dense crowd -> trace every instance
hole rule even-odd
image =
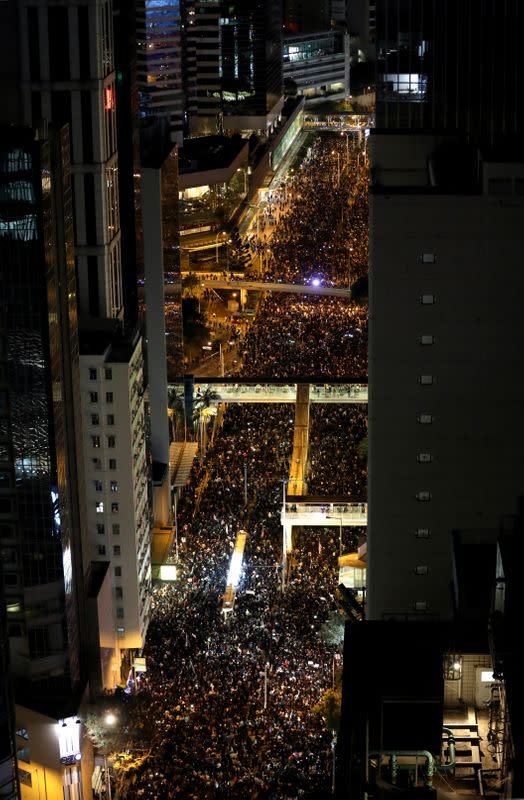
[[[357,152],[353,143],[339,137],[319,138],[314,143],[296,174],[287,178],[278,189],[271,193],[256,230],[247,239],[257,274],[262,270],[266,280],[280,280],[293,283],[308,283],[316,279],[327,285],[346,285],[367,272],[368,236],[368,210],[367,171],[362,153]]]
[[[266,295],[261,302],[256,316],[242,345],[242,366],[239,374],[248,377],[302,377],[313,376],[361,378],[367,376],[367,312],[365,308],[357,306],[342,298],[288,295]]]
[[[148,731],[150,754],[143,766],[134,772],[124,791],[125,798],[203,800],[207,798],[272,799],[328,797],[331,778],[331,735],[315,707],[331,684],[334,646],[323,641],[322,627],[336,611],[335,595],[338,531],[327,528],[304,529],[295,542],[285,594],[281,593],[281,560],[282,536],[279,516],[282,493],[281,479],[287,475],[294,417],[289,406],[230,406],[219,436],[204,463],[195,467],[180,508],[181,555],[179,580],[156,591],[145,653],[149,667],[135,698],[134,725]],[[231,554],[239,529],[248,531],[244,564],[234,612],[227,622],[222,621],[221,603]],[[197,513],[192,499],[203,480],[207,483]],[[244,507],[244,463],[248,472],[248,504]],[[267,679],[267,709],[263,705]]]
[[[312,404],[310,411],[309,448],[309,469],[307,478],[308,492],[312,495],[349,496],[352,502],[366,502],[367,475],[366,463],[357,448],[367,434],[367,405],[339,404]]]

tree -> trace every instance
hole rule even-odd
[[[361,460],[367,462],[368,456],[368,436],[366,435],[359,443],[357,447],[357,454]]]
[[[183,426],[185,413],[184,404],[184,396],[183,387],[172,385],[168,387],[167,404],[171,430],[171,437],[172,441],[179,441],[179,431]]]
[[[341,685],[331,689],[327,690],[317,705],[313,709],[314,712],[321,715],[327,727],[331,732],[338,733],[340,726],[342,692]]]
[[[183,333],[184,343],[184,354],[190,361],[200,354],[202,348],[208,341],[210,337],[210,333],[206,323],[206,318],[198,309],[198,299],[191,297],[182,298]]]
[[[200,282],[196,274],[191,272],[187,276],[183,278],[182,283],[182,288],[186,296],[194,297],[197,293],[197,287],[199,286]]]

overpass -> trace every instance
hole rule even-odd
[[[279,292],[341,297],[349,299],[351,295],[350,288],[303,284],[295,284],[275,282],[221,279],[213,279],[201,278],[199,283],[207,288],[218,289],[231,289],[248,291],[250,290]],[[179,293],[181,288],[179,283],[173,284],[165,284],[164,289],[165,296]],[[141,296],[145,287],[139,287],[139,292]]]
[[[227,383],[194,379],[194,395],[198,394],[205,395],[208,389],[215,394],[212,404],[227,403],[297,403],[297,383],[270,384],[262,382],[256,383],[245,383],[241,378],[237,384],[234,377]],[[310,384],[309,401],[313,403],[347,403],[368,404],[368,388],[367,384],[349,382],[345,384]],[[169,384],[174,388],[178,384]]]

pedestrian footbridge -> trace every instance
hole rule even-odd
[[[194,387],[195,394],[199,393],[205,395],[209,389],[213,392],[212,404],[229,403],[297,403],[297,384],[239,383],[220,383],[195,380]],[[356,383],[349,383],[345,384],[336,384],[310,385],[309,403],[347,403],[368,404],[368,384]]]
[[[234,280],[226,279],[208,279],[204,277],[200,280],[200,284],[206,288],[213,289],[231,289],[239,291],[265,291],[339,297],[349,299],[351,294],[349,287],[342,287],[307,284],[299,284],[263,281]],[[170,295],[180,293],[180,285],[172,284],[165,284],[164,289],[164,293],[167,298]]]
[[[359,503],[351,502],[341,503],[297,501],[291,498],[283,504],[281,512],[281,521],[286,552],[291,553],[293,546],[292,531],[294,527],[303,526],[312,527],[316,526],[323,527],[340,527],[367,526],[367,503]]]

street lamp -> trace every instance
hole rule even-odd
[[[349,133],[347,132],[341,132],[341,136],[345,135],[346,139],[346,162],[348,166],[349,164]]]
[[[326,519],[333,519],[338,521],[339,523],[339,555],[342,556],[342,517],[326,515]]]
[[[337,165],[338,165],[337,169],[338,179],[337,184],[337,188],[339,187],[340,183],[340,153],[337,151],[332,151],[332,155],[336,154],[337,158]]]
[[[218,254],[219,244],[218,240],[220,236],[228,236],[227,232],[223,231],[221,231],[217,233],[216,238],[216,263],[218,263]]]

